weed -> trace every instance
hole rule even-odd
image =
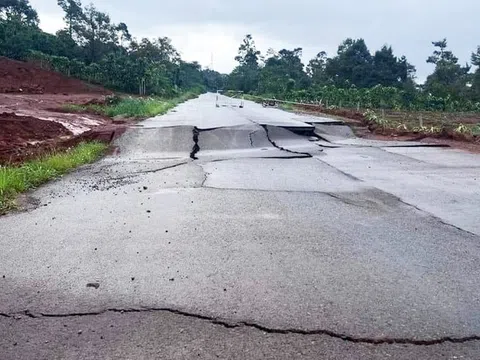
[[[462,134],[472,134],[472,129],[469,127],[463,124],[459,124],[454,130],[455,133]]]
[[[99,158],[106,149],[107,145],[97,142],[83,143],[65,152],[52,154],[38,159],[27,162],[19,166],[0,166],[0,214],[15,206],[14,200],[17,194],[21,193],[34,188],[51,179],[58,177],[72,169],[81,165],[92,162]]]
[[[147,118],[163,114],[180,103],[198,96],[193,93],[186,93],[174,99],[167,100],[154,97],[147,98],[135,97],[129,97],[121,98],[117,96],[108,97],[106,100],[105,105],[94,104],[86,105],[75,105],[69,104],[64,106],[64,109],[71,112],[91,112],[112,117],[120,116],[128,118]]]

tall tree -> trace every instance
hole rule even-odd
[[[376,51],[373,58],[372,71],[372,84],[386,86],[401,86],[414,77],[415,69],[412,65],[410,65],[405,57],[400,58],[400,59],[395,56],[391,47],[383,46],[380,50]]]
[[[447,50],[447,40],[443,38],[443,40],[432,42],[435,48],[433,55],[427,58],[427,63],[435,64],[435,69],[433,73],[427,77],[425,85],[425,90],[435,96],[442,97],[450,96],[450,97],[459,99],[468,96],[469,89],[467,85],[470,79],[469,73],[470,69],[469,65],[462,66],[458,64],[458,59],[451,51]]]
[[[65,13],[64,20],[67,26],[67,30],[70,38],[74,39],[74,34],[78,34],[80,30],[81,23],[85,18],[80,0],[57,0],[58,5],[63,9]]]
[[[372,57],[363,39],[354,40],[349,38],[344,41],[339,47],[337,52],[337,56],[327,61],[326,68],[326,73],[332,80],[335,85],[342,87],[349,87],[352,85],[359,87],[368,87],[372,86]]]
[[[259,72],[260,52],[256,48],[255,43],[252,36],[249,33],[244,39],[238,50],[238,54],[234,59],[240,64],[233,71],[229,78],[230,86],[237,90],[248,92],[256,91],[258,87]]]
[[[312,80],[313,85],[325,85],[328,81],[328,77],[326,73],[326,66],[328,57],[326,51],[321,51],[314,58],[309,61],[307,68],[307,73]]]
[[[244,39],[238,50],[238,54],[234,59],[239,62],[240,66],[248,66],[254,68],[259,66],[260,52],[256,48],[252,35],[247,34]]]
[[[81,40],[86,50],[87,61],[90,63],[99,61],[105,53],[112,49],[117,42],[117,36],[115,30],[115,25],[112,24],[109,15],[96,9],[94,5],[91,4],[84,8],[84,14],[83,21],[79,29]]]
[[[274,94],[288,92],[294,89],[302,89],[309,86],[310,80],[304,70],[304,66],[301,60],[302,50],[301,48],[296,48],[292,50],[282,49],[278,53],[272,52],[270,57],[265,62],[265,66],[261,70],[259,90]]]
[[[472,53],[471,61],[474,66],[478,66],[473,76],[472,83],[472,90],[473,96],[476,101],[480,101],[480,46],[478,46],[476,52]]]
[[[28,25],[38,25],[38,16],[37,11],[33,9],[28,0],[2,0],[0,3],[0,20],[4,20],[16,21],[23,24]]]

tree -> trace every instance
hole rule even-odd
[[[371,77],[372,84],[386,86],[401,86],[414,77],[415,72],[415,68],[409,64],[407,60],[404,56],[399,59],[394,55],[391,47],[383,46],[380,50],[376,51],[373,58],[372,71],[372,79]]]
[[[230,86],[234,89],[246,92],[256,91],[258,89],[259,71],[260,51],[257,50],[252,36],[249,33],[244,39],[238,50],[238,54],[234,59],[240,64],[233,70],[229,80]]]
[[[259,90],[265,92],[273,94],[280,94],[289,92],[295,89],[303,89],[309,86],[310,80],[304,70],[304,64],[301,62],[302,48],[296,48],[293,50],[282,49],[277,53],[270,51],[270,57],[265,60],[265,65],[261,70],[260,74]]]
[[[476,52],[472,53],[471,61],[474,66],[478,66],[473,76],[472,81],[472,94],[473,98],[477,101],[480,101],[480,46],[478,46]]]
[[[32,25],[37,26],[39,21],[37,12],[30,5],[28,0],[2,0],[0,3],[0,20],[7,21],[16,21],[23,24],[28,25]]]
[[[349,38],[344,41],[339,47],[337,52],[337,56],[331,59],[328,59],[325,70],[326,73],[335,85],[342,87],[349,87],[352,85],[359,87],[371,87],[373,83],[372,80],[372,72],[373,64],[372,57],[363,39],[354,40]]]
[[[204,84],[207,90],[211,91],[215,91],[220,90],[224,88],[227,82],[227,75],[222,74],[216,71],[209,69],[205,69],[202,73],[204,81]]]
[[[469,65],[462,66],[458,64],[458,58],[454,56],[452,52],[447,50],[447,40],[444,39],[440,41],[432,42],[435,48],[432,56],[428,57],[427,63],[435,64],[435,69],[433,73],[427,77],[425,85],[425,90],[434,96],[439,97],[451,97],[455,99],[459,99],[468,96],[469,90],[467,85],[470,80],[469,71],[471,70]]]
[[[326,51],[321,51],[314,58],[309,61],[307,68],[307,74],[312,80],[313,85],[325,85],[328,81],[328,77],[326,73],[326,66],[328,57]]]
[[[244,39],[238,50],[238,54],[234,59],[239,62],[240,66],[246,66],[254,68],[259,66],[260,52],[256,48],[255,43],[251,34],[247,34]]]
[[[80,30],[82,21],[86,20],[82,8],[82,3],[78,0],[57,0],[57,4],[63,9],[65,13],[64,20],[67,25],[68,33],[70,38],[74,39],[74,34],[78,34]]]
[[[117,43],[117,36],[115,30],[116,27],[111,22],[110,18],[107,14],[97,10],[91,3],[89,6],[85,7],[83,13],[84,13],[83,20],[78,29],[80,37],[80,42],[86,50],[86,58],[88,63],[99,61],[103,55],[114,48]]]
[[[115,31],[120,34],[119,35],[120,42],[120,46],[123,47],[124,40],[125,41],[131,41],[132,39],[132,37],[130,33],[126,24],[122,22],[116,26]]]
[[[439,48],[434,50],[433,55],[428,57],[427,63],[431,63],[436,65],[443,62],[444,63],[456,64],[458,62],[458,58],[454,56],[452,52],[446,50],[447,46],[448,46],[446,37],[442,40],[432,42],[435,48]]]

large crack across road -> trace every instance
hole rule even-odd
[[[284,151],[290,153],[301,155],[303,155],[303,157],[307,157],[311,158],[313,156],[309,153],[303,152],[298,152],[284,148],[276,144],[270,137],[267,125],[261,125],[264,130],[265,130],[268,141],[276,148],[282,151]]]
[[[398,344],[424,346],[431,346],[446,343],[464,343],[476,341],[480,341],[480,335],[475,335],[460,337],[454,337],[448,336],[439,338],[427,339],[404,338],[388,337],[359,337],[324,329],[310,330],[290,328],[285,329],[268,327],[257,323],[241,321],[242,322],[230,322],[224,319],[219,319],[212,317],[169,308],[141,308],[137,309],[133,308],[125,309],[112,308],[96,312],[72,313],[57,314],[51,313],[33,313],[27,310],[23,312],[12,314],[0,313],[0,317],[13,318],[17,320],[23,316],[34,319],[49,318],[65,318],[95,316],[111,313],[130,313],[163,312],[206,321],[230,329],[246,327],[272,334],[281,334],[286,335],[290,334],[299,335],[321,335],[343,340],[348,342],[369,344],[376,345],[387,345]]]
[[[200,131],[199,130],[197,127],[194,127],[192,131],[194,146],[193,144],[192,150],[190,154],[190,158],[194,160],[197,160],[196,154],[200,151],[200,148],[198,143],[199,139],[199,135]]]

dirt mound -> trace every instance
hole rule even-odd
[[[54,121],[43,120],[27,116],[19,116],[12,113],[0,113],[0,164],[12,164],[35,158],[56,151],[67,149],[85,141],[98,141],[109,143],[121,135],[127,128],[129,124],[108,124],[100,126],[76,136],[61,124]]]
[[[0,93],[15,93],[38,94],[48,93],[51,94],[79,94],[83,93],[104,94],[112,93],[101,87],[88,84],[79,80],[67,77],[59,73],[42,69],[34,65],[29,63],[12,60],[4,57],[0,57]]]
[[[0,163],[14,162],[19,158],[28,157],[30,153],[35,154],[35,149],[50,141],[59,137],[72,135],[72,133],[62,125],[52,121],[40,120],[32,117],[22,116],[18,116],[13,113],[0,113]]]
[[[53,121],[41,120],[32,117],[22,116],[18,116],[13,113],[0,113],[0,143],[5,142],[11,143],[15,142],[28,140],[31,141],[41,141],[60,136],[71,135],[71,132],[62,125]]]

